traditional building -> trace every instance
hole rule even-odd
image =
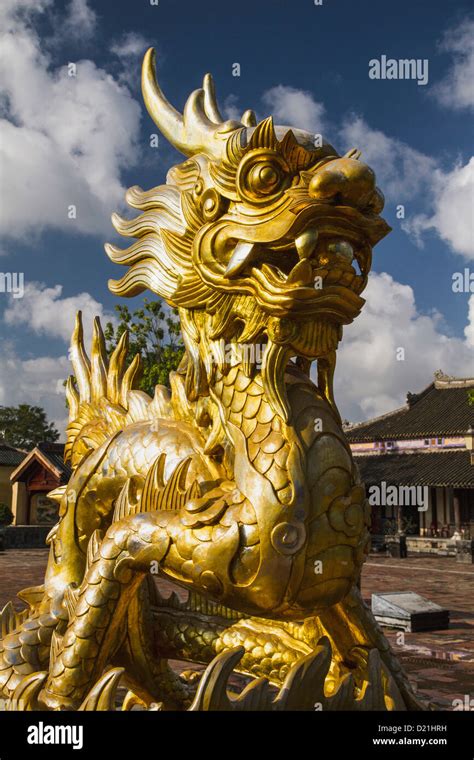
[[[25,456],[26,453],[6,443],[3,438],[0,438],[0,504],[6,504],[10,509],[12,506],[12,490],[10,480],[11,475],[16,468]]]
[[[402,529],[407,533],[434,539],[455,537],[474,538],[474,406],[469,403],[469,390],[474,388],[474,378],[461,379],[448,376],[438,370],[432,383],[418,394],[408,393],[406,406],[381,416],[350,427],[345,431],[370,496],[381,494],[379,505],[372,508],[373,519],[372,530],[373,534],[384,534]],[[403,497],[413,497],[409,505],[399,502],[396,495]],[[421,510],[416,502],[417,495],[427,497]]]
[[[28,454],[22,456],[22,460],[10,476],[12,488],[12,508],[15,526],[48,525],[54,524],[57,520],[58,514],[58,506],[56,502],[48,498],[47,493],[68,482],[72,473],[69,466],[65,464],[63,459],[64,445],[57,443],[40,443]]]

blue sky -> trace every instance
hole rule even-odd
[[[469,3],[420,0],[381,1],[325,0],[319,7],[311,0],[241,2],[231,5],[211,0],[172,2],[85,0],[4,0],[0,14],[0,158],[2,209],[0,213],[0,271],[23,273],[26,291],[22,299],[0,292],[0,404],[40,403],[61,426],[65,416],[61,379],[68,373],[67,342],[75,309],[82,307],[88,321],[95,313],[107,317],[117,302],[107,290],[107,278],[119,274],[103,253],[103,242],[116,240],[109,218],[111,210],[123,208],[124,188],[136,184],[147,188],[164,182],[166,169],[180,157],[162,138],[157,150],[149,146],[149,135],[156,131],[143,106],[139,88],[140,57],[150,43],[157,49],[160,82],[169,99],[180,108],[207,71],[213,72],[221,107],[231,117],[253,107],[260,118],[274,112],[276,121],[320,132],[340,151],[359,146],[386,196],[385,217],[394,230],[376,249],[364,316],[347,329],[340,353],[336,390],[343,414],[354,421],[401,405],[408,390],[417,391],[429,383],[437,367],[456,375],[473,374],[474,295],[452,292],[452,274],[470,267],[474,272],[472,124],[474,67],[474,25]],[[429,81],[425,87],[412,80],[373,80],[368,77],[369,60],[382,57],[428,59]],[[69,204],[77,205],[77,219],[66,218]],[[76,77],[68,76],[67,64],[77,63]],[[405,220],[395,217],[398,205],[405,206]],[[232,76],[232,64],[240,63],[241,77]],[[399,347],[405,348],[405,360],[396,359]]]

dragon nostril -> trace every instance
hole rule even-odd
[[[385,203],[385,199],[383,194],[380,189],[376,187],[368,203],[368,207],[371,212],[376,214],[380,214],[384,207]]]
[[[344,157],[330,162],[320,169],[316,171],[309,184],[309,196],[322,201],[329,201],[344,205],[350,205],[361,208],[366,207],[374,196],[376,190],[374,173],[368,166],[353,158]]]
[[[337,171],[323,170],[314,175],[309,184],[309,195],[313,198],[324,200],[333,199],[340,191],[341,185],[344,181],[344,177]]]

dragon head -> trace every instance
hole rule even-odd
[[[257,124],[253,111],[246,111],[240,122],[223,119],[218,108],[210,75],[204,77],[203,87],[190,94],[182,115],[167,102],[156,80],[153,48],[144,57],[141,86],[148,111],[165,137],[189,158],[169,171],[166,185],[146,192],[135,187],[127,192],[128,203],[144,212],[132,221],[114,215],[113,222],[119,233],[139,238],[127,251],[105,246],[112,261],[130,266],[122,280],[110,282],[112,292],[129,297],[149,288],[179,310],[189,361],[187,389],[192,398],[204,394],[215,364],[225,366],[225,346],[265,345],[262,376],[275,412],[288,419],[283,377],[286,364],[293,358],[306,370],[313,360],[333,354],[342,335],[342,326],[351,323],[365,304],[361,294],[367,282],[373,246],[391,230],[380,216],[384,202],[372,170],[359,160],[360,153],[354,149],[341,158],[330,144],[305,131],[275,125],[271,116]]]

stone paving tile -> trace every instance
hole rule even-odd
[[[15,596],[17,592],[25,588],[42,584],[49,551],[46,547],[46,549],[33,549],[11,550],[0,553],[0,610],[10,599],[18,610],[24,608],[25,604]]]
[[[474,697],[474,566],[457,564],[454,558],[411,555],[404,561],[372,554],[364,566],[361,586],[363,596],[370,606],[371,593],[387,591],[413,591],[450,611],[450,629],[413,633],[404,633],[403,644],[398,630],[384,628],[384,632],[419,694],[426,697],[441,709],[453,709],[453,700],[458,699],[464,700],[465,694]]]
[[[443,557],[437,558],[429,557],[411,556],[402,561],[378,556],[371,556],[364,567],[362,577],[362,593],[369,605],[372,593],[387,591],[413,591],[440,605],[450,611],[450,625],[449,629],[414,633],[405,633],[403,649],[428,655],[434,651],[437,658],[474,660],[474,566],[457,564],[454,558]],[[398,649],[395,632],[388,636]]]
[[[464,700],[467,694],[472,700],[474,692],[474,566],[458,565],[453,558],[410,556],[403,561],[378,555],[371,555],[364,567],[362,579],[362,595],[370,603],[371,593],[387,591],[414,591],[451,611],[450,629],[417,633],[405,633],[403,644],[400,643],[399,632],[392,629],[383,629],[419,694],[441,709],[451,710],[455,699]],[[25,605],[14,596],[20,589],[42,583],[48,554],[48,550],[38,549],[12,550],[0,554],[0,608],[11,599],[19,610]],[[159,587],[162,594],[167,597],[172,590],[176,591],[181,598],[185,598],[186,592],[167,581],[159,580]],[[202,667],[174,661],[173,665],[178,672],[189,668],[201,671]],[[235,683],[240,683],[237,677]]]

